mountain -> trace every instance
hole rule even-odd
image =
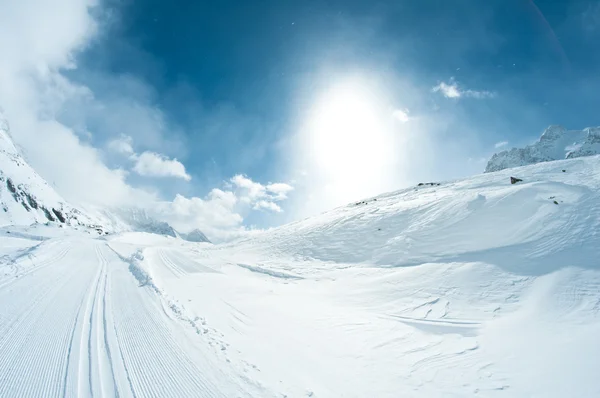
[[[13,142],[7,120],[0,113],[0,204],[2,208],[0,212],[0,226],[13,225],[28,225],[38,223],[51,223],[75,226],[79,225],[102,229],[90,217],[71,205],[63,198],[26,162]]]
[[[210,243],[211,242],[206,236],[203,232],[198,229],[195,229],[188,233],[180,233],[180,237],[185,240],[192,242],[206,242]]]
[[[86,209],[100,219],[102,224],[106,226],[110,231],[115,233],[128,232],[144,232],[173,237],[178,237],[179,235],[175,229],[167,223],[156,219],[150,216],[146,210],[142,208],[129,206],[123,207],[102,208],[91,206],[86,206]]]
[[[94,206],[86,205],[85,210],[89,213],[94,215],[104,227],[112,233],[133,232],[143,232],[177,238],[192,242],[211,242],[200,229],[195,229],[188,233],[183,233],[178,231],[167,222],[161,221],[154,217],[144,208],[131,206],[104,208]]]
[[[510,168],[554,160],[567,159],[600,154],[600,127],[589,127],[582,130],[568,130],[562,126],[552,125],[545,130],[537,142],[524,148],[514,148],[494,154],[486,166],[485,172],[492,172]]]

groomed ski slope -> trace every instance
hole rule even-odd
[[[101,238],[43,228],[13,228],[0,242],[3,257],[0,269],[0,396],[133,396],[388,397],[411,396],[438,397],[485,396],[600,397],[600,252],[600,157],[590,157],[533,165],[431,186],[413,187],[349,205],[227,245],[196,243],[144,233],[130,233]],[[510,175],[524,179],[511,186]]]

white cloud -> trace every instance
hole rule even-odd
[[[275,199],[278,200],[283,200],[287,198],[287,194],[295,189],[291,185],[284,183],[271,183],[266,186],[266,190],[271,193],[275,195]]]
[[[60,73],[62,69],[76,67],[73,53],[84,47],[95,34],[97,26],[90,14],[90,8],[96,5],[96,1],[66,0],[47,1],[41,0],[3,2],[0,17],[0,47],[2,51],[2,61],[0,65],[0,105],[9,121],[14,140],[23,150],[24,155],[32,166],[67,199],[76,203],[87,202],[106,205],[115,205],[127,202],[141,203],[155,199],[153,194],[132,187],[125,182],[126,173],[120,168],[110,169],[103,161],[103,155],[101,151],[80,138],[73,129],[57,120],[56,116],[64,109],[64,105],[73,98],[82,99],[94,96],[87,87],[72,83]],[[85,139],[92,133],[83,129],[81,137]]]
[[[479,99],[493,98],[497,95],[493,92],[487,91],[479,91],[467,89],[468,90],[461,89],[456,81],[452,77],[449,82],[441,82],[437,85],[432,88],[432,92],[440,92],[444,97],[449,98],[458,98],[465,97]]]
[[[292,186],[286,183],[270,183],[266,185],[258,183],[243,175],[239,174],[231,178],[230,182],[236,187],[236,191],[241,201],[249,204],[253,204],[256,209],[260,208],[280,212],[282,211],[280,207],[273,202],[287,199],[287,194],[295,189]]]
[[[162,202],[151,210],[157,218],[167,221],[177,229],[184,232],[199,228],[213,241],[223,241],[246,235],[253,232],[243,225],[244,217],[252,211],[266,211],[274,213],[280,213],[284,211],[275,201],[280,201],[286,199],[282,195],[289,192],[293,189],[290,185],[283,183],[272,183],[265,186],[252,180],[246,176],[236,175],[229,180],[234,184],[228,186],[234,190],[214,188],[205,198],[194,197],[188,198],[178,194],[172,202]],[[253,191],[254,195],[248,193]]]
[[[395,109],[392,114],[394,118],[403,123],[405,123],[409,121],[410,120],[409,115],[409,110],[407,109]]]
[[[151,177],[171,177],[180,178],[190,182],[191,176],[187,173],[184,165],[176,159],[170,159],[164,155],[149,151],[138,154],[133,150],[133,140],[131,136],[123,135],[108,142],[107,147],[114,152],[124,155],[127,155],[130,160],[134,162],[133,171],[142,176]]]
[[[283,211],[280,206],[273,202],[263,200],[259,200],[254,206],[253,209],[258,210],[265,209],[263,210],[268,210],[274,212],[279,213]]]
[[[135,162],[133,170],[140,175],[151,177],[172,177],[184,179],[186,181],[191,181],[191,176],[186,171],[184,165],[176,159],[170,159],[163,155],[153,152],[146,151],[139,155],[132,155],[132,158]]]
[[[231,178],[230,181],[232,183],[237,187],[245,191],[245,196],[248,200],[253,201],[258,198],[264,197],[266,194],[266,188],[261,184],[255,182],[243,175],[239,174]]]
[[[501,141],[503,142],[499,142],[495,144],[495,148],[500,148],[504,147],[508,145],[508,141]]]
[[[440,92],[447,98],[457,98],[461,97],[461,93],[458,88],[456,82],[451,82],[450,84],[444,83],[446,82],[442,82],[432,88],[433,92]]]
[[[115,152],[122,154],[128,155],[132,155],[134,152],[132,145],[133,141],[132,137],[125,135],[121,135],[120,137],[112,140],[108,142],[108,148]]]

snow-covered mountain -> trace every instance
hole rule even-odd
[[[543,133],[538,141],[523,148],[514,148],[494,154],[486,166],[485,172],[492,172],[502,170],[508,168],[516,167],[548,161],[574,158],[593,155],[600,154],[600,127],[589,127],[582,130],[568,130],[562,126],[554,125],[548,127]]]
[[[71,205],[63,198],[27,163],[14,143],[11,134],[8,122],[0,112],[0,207],[0,226],[15,225],[26,226],[37,223],[50,223],[59,225],[80,226],[91,228],[102,234],[133,231],[150,233],[174,237],[196,242],[210,242],[202,232],[198,229],[188,233],[178,233],[169,223],[152,218],[145,209],[136,207],[104,208],[90,205],[76,206]]]
[[[174,237],[180,236],[175,229],[167,223],[162,221],[157,220],[149,215],[145,209],[137,207],[133,207],[105,208],[88,205],[84,207],[91,213],[101,220],[102,224],[113,233],[130,232],[143,232]]]
[[[100,228],[90,217],[69,204],[26,162],[13,142],[7,120],[0,113],[0,204],[2,208],[0,212],[0,226],[11,225],[28,225],[36,223],[52,223],[68,225],[81,225],[96,228]]]
[[[194,229],[188,233],[180,233],[180,237],[185,240],[192,242],[206,242],[210,243],[211,242],[206,236],[203,232],[198,229]]]
[[[93,215],[106,229],[112,233],[137,232],[143,232],[177,238],[192,242],[211,242],[200,229],[195,229],[188,233],[178,231],[167,222],[159,220],[151,215],[145,208],[129,206],[108,208],[86,205],[84,208],[88,213]]]

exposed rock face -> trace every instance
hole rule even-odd
[[[600,127],[591,127],[580,130],[566,130],[563,126],[554,125],[548,127],[543,133],[538,141],[523,148],[514,148],[494,154],[486,166],[485,172],[492,172],[514,167],[523,166],[542,162],[600,154]]]

